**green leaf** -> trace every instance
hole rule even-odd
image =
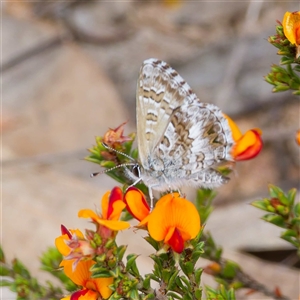
[[[188,290],[192,289],[191,288],[191,284],[190,280],[186,277],[185,276],[181,276],[180,278],[181,280],[185,285]]]
[[[297,218],[292,218],[290,222],[292,226],[293,227],[300,228],[300,217],[295,217]]]
[[[127,248],[127,246],[123,245],[119,246],[117,249],[117,253],[116,255],[118,260],[121,261],[123,258]]]
[[[159,242],[155,241],[151,236],[147,236],[143,238],[157,251],[159,250]]]
[[[196,206],[199,213],[202,224],[204,224],[207,220],[209,216],[213,210],[213,207],[211,206],[212,202],[215,197],[217,193],[213,190],[207,189],[202,188],[197,190]]]
[[[269,193],[272,198],[277,198],[280,196],[278,195],[283,193],[283,191],[278,187],[274,185],[270,184],[268,185],[269,191]]]
[[[112,277],[111,271],[105,270],[102,271],[100,272],[101,271],[93,272],[91,277],[94,278],[103,278]],[[114,273],[113,275],[115,275]]]
[[[136,289],[131,289],[127,295],[129,299],[135,300],[139,300],[139,295],[137,289],[135,288]]]
[[[283,191],[282,192],[278,192],[278,198],[280,202],[284,205],[289,205],[290,203],[289,199],[288,198]]]
[[[10,274],[10,269],[8,267],[1,263],[0,266],[0,276],[6,276]]]
[[[215,256],[216,260],[219,261],[222,255],[223,249],[222,248],[218,248],[216,251]]]
[[[197,250],[193,251],[192,256],[192,262],[195,264],[198,260],[203,254],[204,253],[204,249],[199,249],[201,250]]]
[[[5,280],[4,278],[1,278],[0,283],[0,287],[8,287],[14,284],[13,283],[13,282],[9,280]]]
[[[300,72],[300,65],[296,65],[295,67],[294,65],[294,71]]]
[[[295,204],[293,211],[296,217],[300,217],[300,202],[299,202]]]
[[[226,263],[222,270],[222,275],[226,278],[231,279],[235,277],[236,276],[236,272],[239,267],[237,264],[231,261],[226,261]]]
[[[192,295],[190,294],[192,293],[184,293],[183,298],[182,296],[182,300],[193,300],[194,299]]]
[[[289,213],[289,208],[285,206],[281,205],[278,205],[276,208],[276,209],[281,216],[287,216]]]
[[[190,262],[192,261],[186,261],[188,262],[184,262],[180,264],[181,268],[185,275],[189,276],[193,273],[194,269],[194,263]]]
[[[116,166],[115,162],[109,161],[101,161],[100,165],[105,168],[109,169],[112,168]],[[105,173],[107,174],[110,172]]]
[[[112,294],[109,298],[109,300],[117,300],[122,299],[122,296],[121,296],[116,292]]]
[[[182,300],[182,297],[176,293],[175,293],[171,291],[170,290],[167,294],[168,298],[166,299],[173,299],[171,300],[175,299],[179,299]]]
[[[3,250],[0,244],[0,262],[5,263],[5,255]]]
[[[138,149],[133,149],[130,155],[132,158],[137,159],[138,159]]]
[[[274,81],[273,83],[273,78],[272,73],[268,74],[270,75],[264,76],[265,81],[272,85],[275,85]]]
[[[286,228],[286,224],[283,218],[284,217],[282,217],[278,215],[272,214],[268,214],[264,216],[263,215],[262,219],[277,226],[284,228]]]
[[[262,210],[267,211],[268,211],[268,206],[264,200],[256,200],[258,201],[254,201],[250,204],[253,206]]]
[[[300,90],[298,91],[293,92],[293,94],[299,96],[300,94]]]
[[[203,273],[203,269],[201,268],[199,268],[195,270],[194,274],[195,280],[195,284],[196,282],[197,286],[200,286],[202,273]]]
[[[139,271],[136,264],[136,260],[138,257],[138,255],[133,254],[129,254],[127,257],[126,270],[136,276],[139,277],[140,275]]]
[[[151,287],[151,277],[148,273],[145,277],[145,280],[144,278],[142,285],[143,283],[143,288],[147,290]]]
[[[275,81],[276,85],[273,89],[272,91],[275,92],[282,92],[286,91],[290,89],[290,86],[281,84],[281,83],[276,82]]]
[[[280,61],[281,65],[285,65],[290,64],[294,62],[294,59],[289,57],[284,56],[284,57],[281,58],[281,63]]]
[[[186,289],[186,288],[181,279],[182,278],[178,276],[176,279],[176,284],[178,288],[182,290]]]
[[[22,278],[27,279],[31,279],[31,277],[30,273],[26,267],[17,259],[14,259],[13,262],[13,271],[17,274],[21,276]]]
[[[282,233],[281,234],[281,238],[288,237],[288,236],[291,237],[297,237],[297,232],[291,229],[289,229],[287,230]]]
[[[168,281],[166,282],[168,283],[167,286],[167,290],[173,290],[174,284],[179,272],[179,270],[178,270],[174,272],[173,272],[172,276],[170,276]]]
[[[298,249],[299,249],[300,245],[299,241],[297,241],[295,237],[287,236],[282,236],[281,238],[289,242],[290,243]]]
[[[200,300],[202,299],[202,289],[201,288],[197,288],[196,290],[195,288],[194,295],[195,299]]]
[[[294,189],[289,190],[287,196],[289,203],[290,206],[294,205],[295,197],[296,197],[297,189],[293,188]]]
[[[232,300],[236,300],[235,294],[235,290],[233,288],[229,290],[228,295],[228,299]]]

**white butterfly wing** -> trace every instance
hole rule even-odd
[[[174,110],[184,104],[201,103],[189,86],[180,75],[165,62],[153,58],[144,61],[140,71],[137,87],[136,99],[137,105],[137,132],[139,155],[140,161],[143,167],[147,164],[148,157],[157,147],[160,142],[165,131],[170,122],[171,116]]]

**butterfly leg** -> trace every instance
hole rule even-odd
[[[152,186],[149,186],[148,189],[150,200],[150,211],[151,213],[154,207],[154,199],[152,190]]]

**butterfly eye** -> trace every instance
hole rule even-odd
[[[134,164],[132,171],[135,176],[139,178],[140,178],[141,174],[140,171],[140,167],[137,163],[135,166]]]

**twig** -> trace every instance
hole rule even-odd
[[[8,70],[25,61],[35,56],[45,52],[58,46],[65,40],[70,38],[70,34],[64,34],[66,35],[58,36],[54,37],[41,44],[36,45],[20,54],[19,54],[7,61],[3,63],[0,67],[2,72],[8,71]]]
[[[262,292],[264,295],[269,296],[275,299],[280,300],[290,300],[289,298],[283,295],[279,295],[272,291],[271,291],[265,286],[257,281],[247,274],[245,273],[240,269],[239,268],[236,272],[236,278],[245,285],[244,286],[244,287],[249,288],[256,291]],[[226,260],[223,260],[221,264],[226,263]]]

